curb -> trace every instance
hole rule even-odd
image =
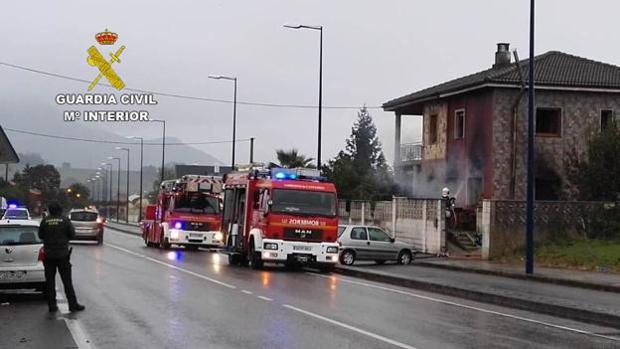
[[[112,226],[107,224],[105,226],[108,228],[113,229],[120,232],[133,235],[140,236],[142,235],[138,232],[130,230],[128,228]]]
[[[333,272],[340,274],[393,285],[421,290],[496,305],[539,313],[597,325],[620,329],[620,316],[579,309],[516,298],[450,286],[430,282],[404,278],[391,275],[381,274],[368,272],[346,268],[336,267]]]
[[[478,274],[498,276],[516,279],[527,280],[539,282],[587,289],[607,292],[620,293],[620,286],[607,285],[601,284],[596,284],[583,281],[564,279],[555,278],[539,275],[528,275],[496,270],[490,270],[470,268],[451,265],[447,265],[425,262],[418,262],[411,265],[458,271]]]

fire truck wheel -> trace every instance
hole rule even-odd
[[[170,248],[170,243],[164,239],[163,233],[160,237],[159,248],[165,250]]]
[[[249,255],[248,257],[250,264],[253,269],[261,269],[263,266],[263,262],[261,257],[260,252],[256,252],[254,246],[254,242],[252,241],[250,245]]]
[[[231,253],[229,254],[228,255],[228,261],[230,265],[236,265],[240,264],[240,256],[239,254],[235,254]]]

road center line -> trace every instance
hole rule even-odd
[[[262,296],[257,296],[257,298],[267,301],[272,301],[274,300],[268,297]]]
[[[500,316],[549,327],[571,332],[577,333],[610,340],[620,342],[620,338],[603,335],[588,331],[550,323],[516,315],[509,314],[491,310],[445,300],[405,291],[378,285],[357,281],[341,277],[337,277],[340,281],[382,290],[434,302],[463,308]],[[308,272],[306,273],[317,277],[328,278],[334,277]]]
[[[283,304],[283,307],[306,315],[350,330],[384,342],[395,346],[400,348],[409,349],[417,349],[417,348],[385,337],[344,323],[304,310],[287,304]]]
[[[253,293],[251,291],[245,290],[241,290],[241,292],[245,294],[252,295]]]
[[[205,280],[231,289],[236,289],[236,286],[226,283],[192,271],[182,268],[172,264],[163,262],[154,258],[138,253],[129,250],[106,242],[104,245],[118,250],[132,255],[170,268]]]
[[[58,304],[58,308],[60,312],[63,316],[62,318],[66,325],[73,339],[76,344],[78,349],[94,349],[94,345],[90,342],[89,337],[86,332],[81,325],[80,321],[76,319],[71,319],[66,317],[70,312],[67,303],[63,302]],[[57,295],[57,299],[61,299]]]

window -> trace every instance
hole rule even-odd
[[[434,114],[430,116],[429,121],[429,144],[433,144],[437,143],[438,122],[438,115]]]
[[[195,193],[189,193],[179,196],[173,198],[174,202],[174,211],[177,212],[196,213],[215,214],[219,214],[220,210],[218,199],[199,192]]]
[[[388,235],[382,230],[378,228],[368,228],[369,235],[371,241],[390,242],[391,242],[391,239],[389,235]]]
[[[462,139],[464,138],[465,128],[465,112],[464,108],[459,110],[455,111],[454,124],[454,139]]]
[[[611,127],[614,121],[613,116],[614,118],[613,111],[611,110],[602,110],[601,113],[601,119],[600,121],[601,131],[604,131]]]
[[[562,113],[560,108],[537,108],[536,115],[536,134],[544,136],[555,136],[560,137],[562,132]]]
[[[353,228],[350,235],[351,239],[356,240],[367,240],[367,233],[365,228],[357,227],[359,228]]]
[[[347,228],[343,226],[339,226],[338,228],[338,232],[337,234],[339,238],[340,238],[346,229]]]
[[[326,192],[320,192],[300,190],[276,189],[273,191],[272,206],[272,211],[281,213],[303,215],[307,215],[336,216],[336,198],[334,193]]]
[[[0,245],[23,245],[40,244],[41,242],[38,237],[38,227],[34,226],[0,226]]]
[[[70,220],[75,221],[96,221],[98,217],[98,214],[94,212],[80,211],[75,211],[77,212],[72,212],[70,215]]]

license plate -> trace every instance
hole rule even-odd
[[[301,255],[300,256],[296,256],[297,261],[301,262],[305,262],[304,263],[309,261],[310,260],[309,256]]]
[[[312,247],[311,246],[295,245],[293,247],[294,252],[295,251],[312,251]]]
[[[191,238],[202,238],[203,236],[203,234],[195,233],[190,233],[189,236]]]
[[[10,281],[23,279],[26,275],[26,271],[6,271],[4,272],[0,272],[0,281]]]

